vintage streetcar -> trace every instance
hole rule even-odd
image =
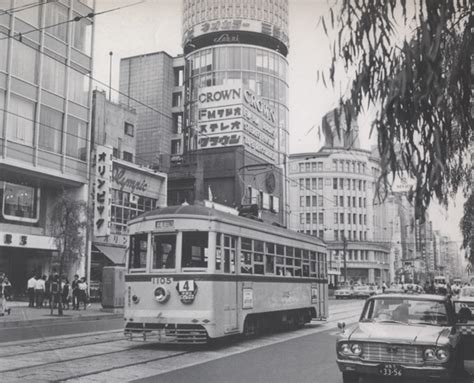
[[[250,336],[275,327],[297,328],[312,320],[326,320],[328,309],[327,256],[325,243],[319,239],[255,220],[228,213],[201,204],[166,207],[146,213],[129,222],[130,240],[124,316],[125,320],[125,335],[131,339],[152,337],[161,343],[205,343],[213,339],[240,334]]]

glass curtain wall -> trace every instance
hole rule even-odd
[[[186,105],[188,116],[191,122],[196,121],[196,101],[199,88],[210,86],[228,84],[237,84],[241,82],[263,99],[275,110],[279,129],[278,136],[278,148],[274,148],[279,152],[278,163],[285,163],[284,157],[288,152],[288,62],[283,56],[276,52],[264,48],[235,45],[222,45],[208,48],[193,52],[187,58],[186,84],[191,96],[190,104]],[[191,135],[189,146],[191,150],[196,149],[197,137]]]

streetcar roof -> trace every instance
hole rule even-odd
[[[325,242],[319,238],[301,233],[260,221],[235,215],[198,204],[192,205],[185,205],[169,206],[155,209],[144,213],[138,216],[133,219],[129,220],[129,225],[147,220],[159,219],[165,216],[199,216],[211,218],[219,221],[223,221],[241,226],[249,226],[258,227],[259,230],[275,233],[279,232],[286,235],[290,233],[293,238],[298,238],[304,241],[315,243],[316,242],[322,246],[326,246]]]

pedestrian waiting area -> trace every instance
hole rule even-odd
[[[53,321],[73,321],[77,320],[81,321],[120,318],[124,315],[120,312],[111,312],[103,309],[101,303],[91,302],[85,310],[82,306],[80,310],[64,309],[62,316],[58,316],[58,309],[54,309],[52,315],[50,308],[46,306],[42,307],[30,307],[28,302],[17,301],[3,302],[4,306],[4,315],[0,316],[0,328],[11,327],[16,327],[51,323]]]

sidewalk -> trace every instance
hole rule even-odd
[[[10,315],[0,316],[0,328],[30,326],[36,324],[45,324],[54,322],[99,320],[119,318],[123,317],[123,313],[119,312],[105,312],[100,303],[92,303],[85,311],[82,307],[81,310],[63,310],[63,316],[58,317],[56,308],[51,316],[50,308],[32,308],[28,307],[28,302],[9,302],[7,307],[11,309]]]

